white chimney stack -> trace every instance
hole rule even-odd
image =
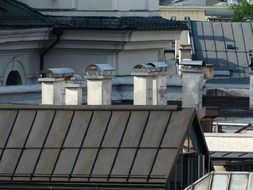
[[[111,65],[107,64],[94,64],[87,66],[85,70],[86,74],[87,84],[87,104],[90,105],[111,105],[111,101],[112,81],[112,71],[114,70]]]
[[[153,75],[154,73],[153,80],[153,105],[167,105],[167,98],[166,94],[167,88],[168,66],[165,62],[155,62],[151,63],[146,64],[150,66],[151,66],[155,69],[152,72]]]
[[[197,109],[197,110],[201,110],[202,106],[203,86],[204,72],[203,70],[204,62],[202,61],[182,60],[180,64],[181,64],[182,79],[183,83],[183,87],[182,94],[183,92],[182,99],[182,107],[193,107]]]
[[[73,76],[74,72],[71,68],[49,68],[44,71],[43,74],[47,76],[46,78],[40,78],[39,80],[42,84],[42,104],[53,105],[64,105],[65,101],[65,87],[67,83],[69,83]]]
[[[81,85],[77,84],[68,84],[65,88],[65,104],[68,105],[81,105],[82,103],[82,89]]]
[[[153,103],[153,86],[154,74],[152,73],[153,67],[149,65],[144,65],[140,64],[135,66],[134,66],[132,74],[134,77],[134,88],[133,97],[134,105],[152,105]]]

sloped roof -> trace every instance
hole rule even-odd
[[[0,3],[0,28],[23,28],[30,27],[28,28],[37,27],[45,27],[53,25],[52,21],[45,16],[41,14],[37,11],[24,4],[14,0],[1,0]]]
[[[194,44],[194,49],[196,56],[196,60],[205,60],[209,64],[213,64],[215,70],[229,71],[233,76],[237,76],[245,77],[245,73],[248,72],[249,58],[249,50],[253,50],[253,42],[249,39],[253,39],[253,23],[242,23],[238,22],[234,23],[226,22],[211,22],[191,21],[192,32],[192,36]]]
[[[186,29],[188,28],[186,22],[182,21],[174,21],[165,19],[161,17],[137,17],[133,16],[129,17],[93,17],[95,16],[90,17],[86,16],[87,17],[81,17],[61,16],[49,16],[49,18],[56,21],[59,26],[67,28],[71,28],[92,29],[99,29],[122,30],[127,30],[125,29],[134,30],[161,30],[176,29],[174,30],[182,29]]]
[[[166,183],[178,154],[182,147],[184,138],[196,115],[194,109],[189,109],[177,110],[177,106],[102,106],[98,107],[76,106],[71,107],[65,106],[12,106],[0,106],[0,188],[7,184],[26,185],[37,183],[40,184],[54,184],[65,183],[79,185],[83,186],[87,185],[99,187],[99,183],[108,184],[122,183],[129,186],[141,184],[144,185],[163,187]]]
[[[215,189],[224,190],[230,189],[251,190],[253,187],[253,173],[249,172],[210,172],[212,173],[206,175],[189,187],[184,190],[199,190],[197,189],[206,190],[208,189],[213,190],[217,190]]]

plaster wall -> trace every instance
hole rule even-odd
[[[182,94],[182,107],[186,107],[185,108],[189,107],[193,107],[197,109],[197,110],[201,109],[202,105],[203,86],[203,72],[199,71],[200,72],[188,71],[183,71],[182,74],[182,80],[183,85]]]
[[[0,85],[5,85],[9,74],[12,71],[18,71],[21,77],[22,83],[23,84],[31,84],[36,82],[39,72],[39,55],[37,50],[24,51],[20,50],[16,50],[14,51],[0,51]]]
[[[159,60],[160,50],[161,49],[153,49],[143,50],[139,49],[141,50],[127,50],[119,52],[118,64],[116,61],[116,69],[120,75],[129,75],[131,72],[133,67],[138,64],[145,64],[151,62],[155,62]]]
[[[159,8],[159,1],[157,0],[102,0],[104,1],[98,0],[42,0],[18,0],[29,5],[32,7],[39,9],[66,9],[87,10],[123,10],[127,11],[128,10],[158,10]]]

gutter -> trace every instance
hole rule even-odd
[[[63,30],[60,28],[53,28],[53,31],[52,29],[51,34],[55,35],[56,37],[56,38],[52,44],[48,47],[42,50],[42,52],[40,52],[40,70],[41,72],[44,68],[44,58],[47,53],[58,44],[63,33]]]

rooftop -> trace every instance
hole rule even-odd
[[[142,190],[146,185],[163,188],[167,181],[176,159],[182,147],[187,130],[196,116],[194,109],[188,109],[178,110],[177,106],[57,106],[0,106],[0,160],[0,189],[5,185],[24,185],[27,187],[36,181],[36,184],[43,184],[58,185],[62,183],[68,184],[68,187],[81,186],[85,188],[94,186],[101,187],[106,184],[115,185],[119,183],[129,186],[140,187]]]
[[[24,4],[14,0],[1,0],[0,3],[0,18],[1,16],[0,23],[0,28],[24,28],[43,27],[47,27],[52,25],[53,24],[51,20],[37,11]]]

